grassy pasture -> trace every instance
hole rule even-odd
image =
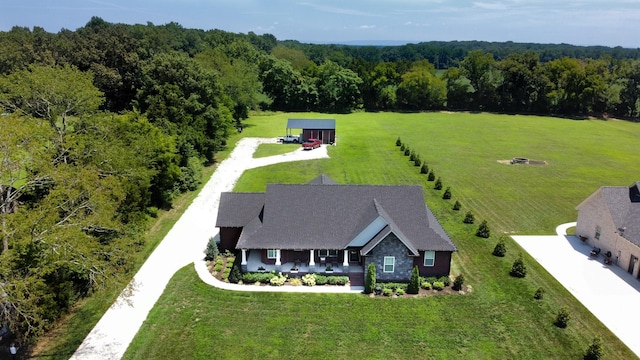
[[[324,172],[339,183],[400,184],[423,184],[427,202],[459,248],[453,259],[453,273],[464,275],[474,292],[463,296],[438,296],[426,298],[372,299],[357,295],[313,294],[259,294],[227,292],[202,284],[190,265],[175,275],[125,355],[126,359],[191,358],[292,358],[296,357],[367,358],[525,358],[529,359],[580,358],[594,336],[602,336],[607,359],[636,357],[537,263],[524,253],[528,274],[523,280],[508,276],[512,262],[522,250],[507,237],[507,257],[492,257],[491,252],[502,233],[551,233],[557,224],[575,220],[575,206],[600,185],[628,185],[638,179],[634,170],[640,159],[636,150],[640,134],[639,124],[613,121],[576,121],[540,117],[481,114],[428,113],[424,114],[359,113],[337,116],[338,145],[329,149],[330,159],[281,164],[251,170],[242,175],[236,191],[263,191],[267,182],[302,183]],[[321,114],[276,114],[251,118],[242,136],[276,136],[284,130],[287,117],[329,117]],[[446,200],[394,144],[398,136],[421,156],[453,192],[453,200]],[[511,166],[498,163],[516,156],[548,161],[544,166]],[[559,329],[552,324],[561,306],[568,306],[572,317],[568,329]],[[487,219],[492,230],[491,239],[480,239],[473,235],[480,219]],[[476,214],[476,225],[461,224],[467,209]],[[541,286],[547,291],[543,301],[533,300],[534,291]],[[464,206],[459,213],[450,209],[456,199]]]

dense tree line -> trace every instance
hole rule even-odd
[[[271,35],[235,34],[217,30],[186,29],[175,23],[135,25],[112,24],[93,17],[85,26],[74,31],[64,29],[57,33],[19,27],[0,33],[0,205],[0,324],[7,324],[25,341],[44,332],[80,298],[126,272],[131,266],[129,259],[142,245],[142,235],[158,208],[168,208],[177,193],[195,189],[200,184],[203,165],[213,162],[215,153],[225,146],[228,136],[254,110],[343,112],[392,110],[411,111],[448,109],[572,115],[609,113],[630,118],[639,117],[640,61],[636,50],[506,43],[427,43],[393,47],[365,47],[303,44],[278,40]]]

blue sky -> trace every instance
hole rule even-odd
[[[174,21],[187,28],[218,29],[238,33],[271,33],[280,40],[291,39],[307,42],[391,41],[416,42],[438,40],[475,40],[617,46],[640,48],[640,0],[392,0],[325,0],[321,1],[267,0],[5,0],[0,7],[0,31],[8,31],[14,25],[30,27],[39,26],[50,32],[57,32],[63,28],[74,30],[85,25],[92,16],[98,16],[109,22],[130,24],[151,22],[157,25]]]

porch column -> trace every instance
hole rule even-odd
[[[349,250],[346,250],[345,248],[344,253],[343,266],[348,267],[349,265]]]
[[[241,249],[242,255],[241,265],[247,265],[246,249]]]
[[[276,266],[280,266],[281,264],[281,253],[280,249],[276,249],[276,255],[275,264]]]
[[[315,262],[314,251],[312,248],[310,251],[310,259],[309,264],[310,268],[311,266],[315,266]]]

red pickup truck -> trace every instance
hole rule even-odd
[[[321,146],[322,142],[321,140],[313,138],[311,138],[306,141],[302,143],[302,148],[306,150],[309,150],[317,148]]]

